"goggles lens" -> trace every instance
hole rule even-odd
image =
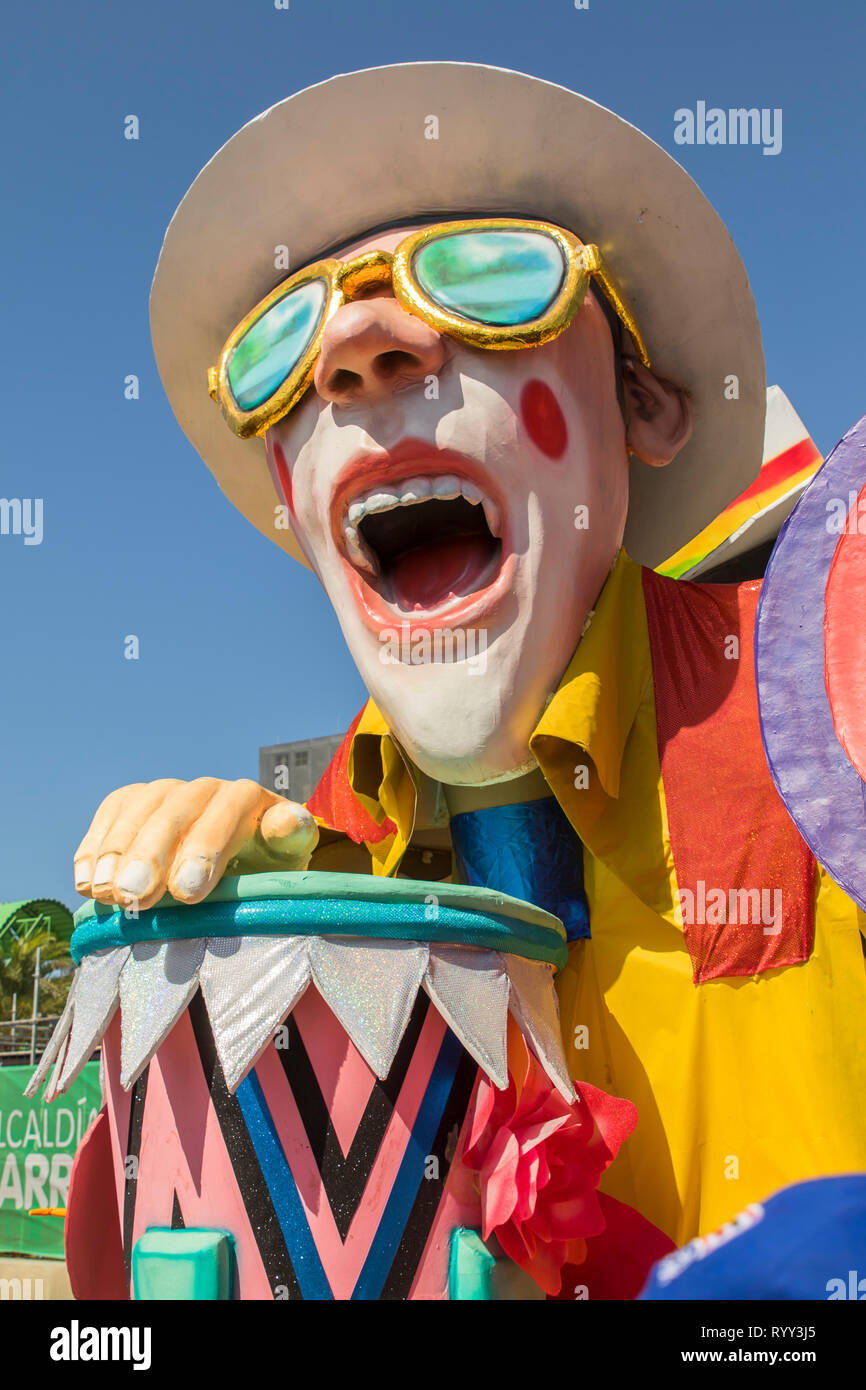
[[[565,258],[557,241],[541,232],[512,230],[452,233],[429,241],[416,252],[412,264],[413,274],[424,293],[438,305],[463,317],[486,325],[505,326],[529,322],[543,315],[559,294],[566,274]]]
[[[251,411],[267,400],[287,378],[303,357],[321,323],[328,292],[326,280],[314,279],[292,290],[270,307],[248,330],[236,345],[227,364],[226,371],[231,392],[238,408],[243,411]]]

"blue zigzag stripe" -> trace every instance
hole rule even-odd
[[[380,1297],[410,1214],[418,1188],[423,1180],[426,1158],[431,1152],[442,1115],[449,1098],[463,1050],[461,1043],[451,1031],[446,1030],[433,1072],[407,1143],[406,1150],[375,1237],[352,1296],[353,1300],[374,1300]]]
[[[352,1295],[353,1300],[375,1300],[380,1297],[424,1174],[424,1169],[452,1088],[463,1049],[457,1038],[448,1030],[445,1035],[390,1194],[370,1250]],[[255,1152],[271,1197],[304,1300],[333,1300],[333,1295],[326,1276],[290,1168],[269,1113],[258,1079],[253,1072],[239,1085],[236,1092]]]
[[[310,1300],[332,1300],[333,1295],[323,1269],[291,1171],[280,1143],[257,1077],[252,1072],[238,1087],[236,1092],[254,1149],[280,1225],[303,1298]]]

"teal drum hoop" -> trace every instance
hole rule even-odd
[[[183,905],[168,897],[136,918],[127,918],[123,909],[89,903],[78,911],[69,950],[77,965],[91,952],[143,943],[202,937],[322,935],[364,939],[397,940],[482,947],[562,967],[568,958],[564,929],[558,919],[528,903],[486,890],[460,885],[321,873],[251,875],[223,880],[202,904]]]

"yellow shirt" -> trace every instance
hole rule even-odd
[[[718,1227],[747,1205],[790,1183],[825,1174],[866,1169],[866,1051],[862,1043],[866,1004],[862,914],[819,867],[816,882],[815,947],[804,963],[694,984],[692,961],[673,908],[678,892],[659,760],[652,664],[640,569],[622,552],[600,598],[592,621],[529,744],[550,787],[584,844],[584,884],[589,906],[591,939],[575,941],[558,980],[563,1036],[573,1075],[638,1105],[639,1124],[602,1181],[603,1190],[639,1210],[679,1244]],[[376,707],[369,701],[354,734],[348,769],[353,792],[381,826],[386,815],[398,829],[369,848],[374,873],[396,874],[412,835],[419,796],[430,794],[422,775],[407,762]],[[574,772],[587,766],[588,785]]]

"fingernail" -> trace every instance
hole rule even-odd
[[[201,856],[183,861],[177,873],[173,878],[173,888],[180,894],[184,896],[192,896],[199,892],[213,874],[213,863]]]
[[[93,887],[99,887],[108,884],[113,880],[114,871],[120,856],[112,853],[101,856],[96,863],[93,876]]]
[[[91,863],[90,859],[83,859],[74,863],[74,881],[76,889],[87,885],[91,880]]]
[[[152,866],[145,861],[135,860],[125,865],[117,880],[117,887],[124,892],[137,897],[143,896],[152,876]]]

